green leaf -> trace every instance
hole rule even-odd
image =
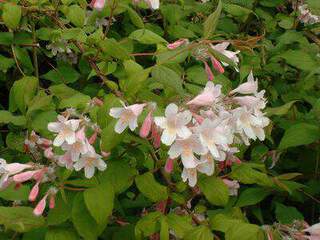
[[[183,238],[187,232],[193,229],[191,216],[183,215],[178,215],[174,213],[169,213],[167,216],[167,221],[169,225],[169,228],[172,229],[179,238],[183,239]]]
[[[288,64],[289,64],[299,69],[306,71],[311,71],[317,68],[318,66],[317,62],[311,57],[309,53],[303,50],[288,50],[288,51],[280,55],[280,57],[284,58]]]
[[[87,207],[91,215],[96,221],[98,224],[102,224],[106,222],[107,222],[108,218],[111,214],[113,209],[114,195],[114,191],[112,185],[109,183],[104,183],[92,188],[85,190],[84,195],[84,199]]]
[[[260,202],[270,194],[272,193],[266,189],[256,187],[258,188],[248,188],[246,189],[242,192],[241,193],[238,200],[236,204],[237,207],[242,207],[247,206],[254,205]]]
[[[252,10],[238,5],[236,4],[224,4],[223,7],[224,11],[225,11],[233,16],[237,18],[243,22],[245,22],[247,19],[250,13],[252,13]]]
[[[11,29],[15,29],[19,24],[21,17],[22,12],[21,7],[15,4],[11,3],[5,3],[3,6],[2,18],[6,26]]]
[[[137,171],[135,168],[131,167],[127,161],[123,161],[126,159],[122,159],[122,160],[113,161],[109,161],[108,164],[107,170],[102,173],[100,178],[101,182],[106,183],[111,183],[115,192],[115,193],[119,193],[123,192],[132,185],[134,178],[135,175],[137,175]]]
[[[118,145],[123,139],[124,138],[124,134],[119,134],[114,131],[114,126],[117,120],[113,120],[107,127],[102,130],[101,137],[101,146],[102,150],[108,152]]]
[[[319,126],[314,125],[306,123],[299,123],[291,126],[286,130],[284,135],[281,140],[278,149],[282,150],[286,149],[290,147],[294,147],[302,145],[307,145],[312,143],[320,139],[320,130]]]
[[[27,207],[0,207],[0,224],[4,224],[6,228],[19,232],[27,232],[33,229],[39,228],[45,224],[44,218],[41,216],[35,216],[33,213],[33,208]]]
[[[5,57],[6,56],[0,55],[0,70],[5,73],[7,72],[7,70],[13,66],[14,66],[15,63],[13,59]]]
[[[85,20],[86,16],[85,15],[85,10],[80,7],[81,6],[75,5],[71,5],[73,6],[70,6],[67,12],[66,16],[70,22],[76,26],[77,27],[83,27]]]
[[[123,60],[128,59],[130,58],[129,54],[126,49],[113,39],[106,39],[102,41],[99,41],[99,45],[103,52],[117,59]]]
[[[213,35],[215,31],[221,13],[222,7],[222,1],[220,0],[218,2],[218,4],[214,12],[208,17],[204,23],[204,38],[207,39],[211,38]]]
[[[168,87],[176,91],[178,94],[183,95],[184,93],[182,86],[182,80],[181,78],[176,72],[169,68],[162,65],[158,66],[157,66],[152,69],[152,76],[156,82],[159,82],[163,84],[165,89]]]
[[[291,224],[296,220],[303,220],[304,218],[302,214],[294,207],[286,206],[280,203],[276,203],[276,208],[275,212],[277,220],[281,223],[284,224]]]
[[[127,11],[131,21],[136,27],[140,28],[144,28],[144,23],[142,19],[137,12],[133,9],[129,7],[127,7]]]
[[[198,183],[201,190],[204,194],[206,198],[211,204],[219,206],[224,206],[228,203],[229,197],[229,192],[228,188],[224,182],[219,178],[217,177],[211,176],[209,177],[204,177],[200,179],[199,178],[199,183]]]
[[[168,194],[167,189],[166,187],[158,183],[154,178],[153,174],[149,172],[148,173],[135,177],[135,182],[140,192],[149,199],[154,202],[157,202],[168,199]]]
[[[61,65],[55,69],[51,70],[45,74],[40,77],[47,80],[48,80],[54,83],[62,83],[66,84],[75,82],[79,79],[80,75],[72,66],[68,65]]]
[[[135,229],[135,235],[137,240],[141,240],[145,237],[149,236],[154,233],[159,231],[160,229],[160,225],[159,220],[161,219],[162,215],[160,212],[151,212],[140,219],[137,223]]]
[[[76,232],[69,228],[54,228],[48,230],[45,236],[45,240],[78,240],[79,238],[79,237],[76,233]]]
[[[2,190],[0,190],[0,198],[7,200],[14,201],[28,201],[28,197],[30,190],[30,189],[27,185],[23,185],[17,189],[15,189],[15,184],[11,184],[10,186]]]
[[[66,221],[71,218],[71,214],[73,198],[74,195],[68,194],[66,194],[66,200],[63,199],[61,194],[58,194],[56,198],[56,201],[55,208],[54,208],[49,211],[47,219],[48,225],[58,225],[65,222]]]
[[[105,224],[101,225],[98,225],[95,220],[90,214],[87,209],[85,204],[83,195],[82,193],[78,193],[75,198],[73,203],[72,212],[72,221],[79,235],[83,237],[84,239],[89,240],[96,240],[98,236],[101,231],[105,226]],[[97,206],[96,207],[99,209]]]
[[[225,239],[228,240],[264,240],[265,238],[263,230],[258,226],[253,224],[243,223],[233,224],[230,228],[229,227],[225,234]]]
[[[34,77],[25,77],[20,80],[16,81],[15,81],[10,91],[9,102],[9,111],[13,112],[17,109],[18,109],[23,113],[25,113],[26,109],[27,106],[35,95],[38,87],[38,79]]]
[[[129,38],[137,41],[143,44],[154,44],[163,43],[167,43],[167,41],[157,34],[147,29],[140,29],[133,32],[129,35]]]
[[[206,226],[198,226],[193,229],[187,232],[184,237],[184,240],[213,240],[213,235],[210,229]]]
[[[279,115],[277,116],[279,116],[287,114],[288,112],[296,101],[291,101],[281,106],[272,108],[268,108],[265,110],[267,114],[267,116]]]
[[[160,240],[169,240],[169,227],[166,217],[163,216],[160,221]]]
[[[86,108],[88,103],[90,102],[91,98],[87,95],[80,93],[79,93],[67,98],[62,100],[59,105],[59,109],[62,109],[70,107],[78,109],[82,109]]]
[[[2,123],[6,124],[11,123],[18,126],[22,126],[26,124],[26,118],[23,116],[14,116],[11,112],[2,110],[0,110],[0,123]]]

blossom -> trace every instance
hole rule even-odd
[[[230,43],[228,42],[222,42],[222,43],[215,45],[211,45],[212,48],[217,51],[229,58],[230,60],[234,62],[234,63],[236,66],[239,62],[239,58],[237,56],[238,53],[240,53],[240,51],[233,52],[233,51],[226,50]],[[225,66],[228,66],[229,64],[223,62],[221,63]],[[236,69],[237,71],[239,70],[237,69]]]
[[[247,94],[256,94],[258,89],[258,83],[257,79],[255,82],[254,77],[252,72],[252,70],[248,76],[247,80],[248,81],[244,83],[239,85],[238,87],[230,92],[232,94],[236,93]]]
[[[172,103],[166,107],[165,113],[165,117],[155,117],[155,124],[164,130],[161,137],[161,141],[165,144],[167,145],[171,145],[173,143],[177,136],[178,136],[183,139],[190,137],[192,133],[191,132],[187,127],[186,125],[191,121],[192,117],[192,116],[191,112],[187,110],[183,112],[178,113],[178,106]]]
[[[232,196],[237,196],[238,194],[238,190],[240,187],[239,182],[236,180],[223,179],[223,181],[227,186],[229,190],[229,195]]]
[[[265,139],[264,127],[268,125],[270,120],[266,117],[261,112],[257,112],[254,114],[249,111],[248,111],[246,107],[241,107],[243,108],[238,108],[234,110],[234,115],[236,119],[236,127],[237,131],[241,136],[245,144],[249,145],[249,143],[248,139],[251,139],[256,140],[257,138],[262,141]]]
[[[113,117],[117,119],[119,119],[115,126],[115,131],[120,134],[121,133],[129,126],[130,130],[134,131],[137,127],[138,126],[137,121],[138,118],[146,104],[136,104],[128,106],[126,106],[123,102],[123,107],[121,107],[111,108],[109,114]]]
[[[140,131],[140,137],[145,138],[148,136],[151,130],[152,125],[153,121],[152,112],[149,112],[142,125]]]
[[[205,174],[209,176],[213,175],[215,167],[214,160],[211,154],[206,154],[201,156],[200,161],[201,163],[197,165],[196,169],[200,172]]]
[[[66,143],[62,144],[61,148],[69,154],[72,161],[75,162],[79,159],[80,155],[81,154],[85,154],[88,150],[88,141],[86,138],[85,133],[85,129],[84,127],[77,131],[76,134],[76,141],[72,144],[68,144]]]
[[[165,165],[165,168],[164,168],[167,173],[171,173],[173,169],[174,165],[174,159],[168,158]]]
[[[210,67],[206,61],[203,62],[205,66],[205,71],[207,75],[209,81],[213,81],[214,77],[214,75]]]
[[[172,50],[177,48],[186,43],[188,43],[188,40],[186,39],[180,39],[176,41],[167,45],[167,48]]]
[[[76,171],[80,171],[83,167],[84,169],[86,178],[92,178],[95,172],[95,168],[96,168],[101,171],[103,171],[105,170],[107,166],[105,162],[101,159],[102,157],[101,155],[97,154],[92,146],[89,146],[89,147],[88,151],[84,154],[82,154],[79,160],[74,164],[74,168]]]
[[[9,177],[17,174],[27,169],[32,168],[32,166],[28,164],[13,163],[9,163],[9,164],[3,159],[0,158],[0,177],[1,175],[0,182],[0,188],[4,187],[5,183],[8,181]]]
[[[227,145],[232,143],[233,139],[232,134],[229,127],[219,120],[217,120],[213,121],[207,118],[203,121],[201,125],[198,126],[196,130],[199,135],[200,140],[203,146],[207,147],[212,155],[216,158],[219,158],[220,156],[219,152],[218,147],[221,146],[227,149]]]
[[[194,155],[194,153],[201,155],[205,154],[207,151],[205,147],[200,143],[199,137],[195,134],[194,134],[189,137],[190,138],[182,139],[177,139],[170,148],[168,152],[170,159],[174,159],[180,156],[183,164],[185,168],[195,168],[200,162]]]
[[[215,70],[216,70],[220,73],[224,73],[224,69],[221,65],[219,61],[215,58],[211,56],[210,58],[213,66]]]
[[[205,106],[209,106],[213,104],[218,98],[221,94],[221,88],[222,86],[220,84],[216,85],[213,84],[215,83],[209,82],[208,81],[203,91],[197,96],[193,99],[187,103],[188,105]]]
[[[308,232],[311,236],[310,235],[310,240],[315,240],[320,239],[320,223],[316,223],[318,224],[315,224],[303,230],[303,232]]]
[[[100,11],[104,8],[105,4],[105,0],[92,0],[90,4],[91,7],[95,9]]]
[[[253,96],[247,96],[233,97],[233,101],[242,106],[244,106],[248,108],[248,109],[252,109],[254,111],[260,110],[265,108],[266,106],[266,100],[263,98],[264,90]]]
[[[151,9],[155,9],[153,10],[159,9],[160,5],[160,1],[158,0],[145,0],[145,1]]]
[[[48,130],[52,132],[58,133],[53,142],[54,147],[55,146],[60,146],[65,142],[69,143],[67,144],[72,144],[76,142],[76,135],[75,131],[79,128],[80,120],[77,120],[73,119],[69,120],[61,115],[58,115],[58,122],[50,122],[48,125]]]
[[[184,182],[188,181],[188,185],[191,187],[194,187],[196,185],[197,181],[197,169],[195,168],[183,168],[183,173],[182,171],[181,177]]]

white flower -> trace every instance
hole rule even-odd
[[[183,164],[185,168],[195,168],[198,164],[202,163],[194,156],[194,153],[201,155],[207,153],[207,149],[201,144],[198,136],[194,134],[189,137],[190,138],[176,140],[172,146],[170,148],[168,152],[170,158],[174,159],[180,156],[181,154],[181,159]]]
[[[101,159],[102,157],[101,155],[97,154],[92,146],[89,146],[88,152],[82,155],[81,156],[79,160],[74,164],[74,168],[76,171],[80,171],[83,167],[84,169],[86,178],[92,178],[95,172],[95,168],[96,168],[101,171],[103,171],[105,170],[107,166],[105,162]]]
[[[227,186],[229,190],[229,195],[232,196],[237,196],[238,194],[238,190],[240,187],[239,182],[236,180],[223,179],[223,181]]]
[[[228,149],[227,145],[232,143],[233,139],[233,136],[230,130],[230,126],[225,125],[222,121],[218,119],[213,121],[209,119],[205,119],[200,126],[198,126],[196,130],[199,135],[202,145],[208,148],[213,157],[218,158],[220,157],[219,149],[219,146],[223,147],[224,149]]]
[[[209,106],[213,104],[221,94],[221,88],[222,86],[218,84],[219,85],[213,85],[215,84],[210,81],[208,82],[207,82],[206,86],[203,91],[203,92],[187,103],[189,105],[205,106]]]
[[[167,145],[171,145],[173,143],[177,136],[178,136],[183,139],[190,137],[192,133],[188,128],[186,125],[191,121],[192,117],[192,115],[190,111],[186,111],[178,113],[178,106],[172,103],[166,107],[165,113],[165,117],[155,117],[154,122],[155,120],[155,124],[164,130],[161,137],[161,141],[165,144]]]
[[[158,0],[145,0],[145,1],[149,6],[150,8],[155,10],[158,9],[159,9],[160,5],[160,1]]]
[[[235,89],[230,92],[232,94],[236,93],[247,94],[256,94],[258,89],[258,83],[257,79],[255,82],[254,77],[252,72],[252,70],[248,76],[247,81],[247,82],[241,84]]]
[[[121,107],[111,108],[109,114],[113,117],[119,119],[115,126],[115,131],[120,134],[121,133],[129,126],[130,130],[133,131],[138,127],[137,121],[138,117],[141,113],[146,104],[136,104],[128,106],[127,106],[122,102],[123,107]]]
[[[254,96],[249,96],[233,97],[233,101],[242,106],[244,106],[253,111],[261,110],[265,108],[266,106],[266,101],[263,96],[265,91],[263,89],[262,91],[258,93]]]
[[[72,144],[76,142],[76,135],[75,131],[77,130],[79,126],[80,120],[75,120],[73,119],[69,120],[61,115],[58,115],[58,122],[52,122],[48,124],[48,130],[52,132],[58,133],[58,134],[54,140],[53,143],[54,146],[60,146],[65,142],[69,143],[67,144]]]
[[[74,162],[78,161],[80,154],[85,154],[88,150],[88,145],[89,145],[88,141],[85,136],[85,128],[81,128],[76,134],[76,142],[72,144],[63,143],[61,147],[63,149],[61,150],[67,151],[70,155],[71,160]]]
[[[215,166],[214,161],[211,154],[204,154],[206,155],[202,155],[200,159],[201,162],[196,168],[198,171],[207,175],[210,176],[214,173]]]
[[[191,187],[194,187],[196,185],[197,181],[197,169],[195,168],[183,168],[183,173],[182,171],[181,177],[184,182],[188,181],[188,185]]]
[[[1,158],[0,159],[0,177],[1,175],[0,182],[0,188],[2,188],[5,184],[9,178],[9,177],[19,173],[25,170],[26,169],[32,168],[32,166],[28,164],[13,163],[7,164],[5,160]]]
[[[241,107],[243,108],[238,108],[234,110],[234,115],[236,119],[236,125],[237,131],[241,136],[243,140],[246,145],[250,145],[248,139],[251,139],[256,140],[257,138],[262,141],[265,139],[264,127],[268,126],[270,120],[266,117],[261,112],[257,112],[254,114],[249,111],[248,111],[246,107]]]
[[[240,51],[233,52],[233,51],[226,50],[230,43],[228,42],[224,42],[216,45],[211,45],[212,48],[217,51],[224,55],[230,59],[231,59],[237,66],[239,62],[239,58],[237,56],[238,53],[240,53]],[[228,66],[228,64],[224,62],[221,63],[225,66]],[[237,67],[236,70],[238,71]]]

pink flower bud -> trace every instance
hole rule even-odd
[[[101,106],[105,103],[100,99],[95,97],[92,99],[94,104],[98,106]]]
[[[44,138],[40,138],[37,142],[37,144],[42,145],[44,147],[48,147],[52,145],[52,141],[48,139]]]
[[[91,7],[95,9],[100,11],[104,8],[105,2],[105,0],[92,0],[92,2],[90,4]]]
[[[17,174],[14,176],[13,177],[14,182],[19,183],[20,183],[30,180],[34,175],[34,174],[38,172],[40,170],[37,170],[33,171],[28,171],[18,174]]]
[[[161,136],[158,132],[157,128],[153,123],[151,133],[153,141],[153,145],[155,148],[159,148],[161,144]]]
[[[212,57],[211,56],[211,61],[214,68],[215,69],[220,73],[224,73],[224,69],[220,63],[216,58]]]
[[[42,168],[44,169],[37,170],[35,174],[33,175],[33,179],[35,179],[37,181],[41,181],[44,175],[47,171],[47,168]]]
[[[85,131],[85,127],[83,127],[78,131],[76,133],[76,138],[79,140],[84,141],[86,138]]]
[[[49,159],[53,159],[54,155],[53,150],[52,152],[52,147],[50,147],[44,150],[44,156]]]
[[[204,120],[205,119],[201,116],[197,114],[193,113],[192,112],[193,117],[197,122],[197,123],[201,124]]]
[[[30,192],[29,195],[29,201],[33,202],[34,201],[35,201],[39,193],[39,186],[40,182],[37,182],[33,187]]]
[[[214,78],[214,76],[210,67],[207,62],[204,61],[205,66],[205,70],[209,81],[212,81]]]
[[[182,39],[178,40],[174,42],[167,45],[167,48],[172,50],[177,48],[182,45],[188,41],[187,39]]]
[[[152,112],[149,112],[147,116],[144,121],[140,130],[140,137],[145,138],[148,136],[151,130],[152,122],[153,124]]]
[[[46,206],[46,200],[48,196],[48,194],[46,194],[39,202],[36,206],[34,210],[33,211],[34,215],[39,216],[41,216],[43,213]]]
[[[49,208],[52,209],[55,207],[55,193],[54,195],[50,195],[49,204]]]
[[[173,164],[174,159],[168,158],[165,165],[165,170],[167,173],[171,173],[173,171],[174,163]]]
[[[97,133],[98,135],[97,131],[95,131],[92,136],[88,139],[89,144],[94,144],[97,138]]]
[[[109,152],[101,151],[101,155],[104,157],[109,157],[111,153]]]
[[[6,165],[6,169],[10,174],[11,175],[17,174],[18,173],[22,171],[32,167],[32,166],[28,164],[12,163],[11,163]]]

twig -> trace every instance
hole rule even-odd
[[[23,76],[26,76],[20,66],[18,60],[16,56],[15,50],[13,45],[11,45],[12,52],[14,60],[18,69]]]

